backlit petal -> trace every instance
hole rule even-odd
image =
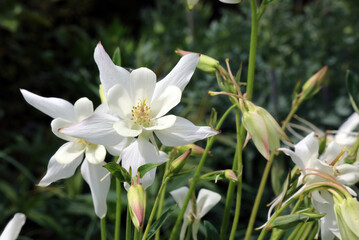
[[[51,128],[53,133],[58,137],[64,140],[69,141],[75,142],[77,139],[71,136],[65,134],[61,132],[59,132],[60,129],[72,126],[73,124],[73,122],[71,122],[62,118],[55,118],[51,123]]]
[[[154,118],[162,117],[164,115],[173,108],[180,102],[182,93],[180,89],[176,86],[168,86],[164,91],[155,98],[152,99],[150,116]]]
[[[214,135],[218,134],[218,131],[206,126],[196,126],[189,121],[181,117],[176,117],[176,121],[171,127],[161,130],[156,130],[155,133],[162,143],[167,146],[176,146],[185,145],[200,140],[207,138]]]
[[[109,172],[102,166],[106,163],[100,164],[91,164],[85,159],[81,167],[81,172],[84,179],[86,181],[90,188],[96,215],[100,218],[102,218],[106,215],[107,211],[107,205],[106,201],[110,186],[111,178],[109,177],[104,178],[102,182],[100,180]]]
[[[106,95],[110,88],[117,84],[121,83],[121,84],[126,86],[128,84],[130,73],[125,69],[114,64],[111,59],[106,52],[101,44],[100,42],[96,47],[95,49],[94,56],[95,61],[99,69],[100,75],[100,80],[102,85],[104,89]]]
[[[131,124],[131,121],[125,121],[119,120],[121,121],[117,121],[114,125],[114,128],[119,135],[126,137],[135,137],[139,135],[142,131],[142,127],[138,125]]]
[[[16,240],[18,237],[21,230],[21,229],[25,223],[26,217],[24,214],[20,213],[16,213],[6,226],[0,237],[0,240]]]
[[[208,213],[208,211],[214,207],[220,200],[221,199],[221,195],[215,192],[205,189],[201,189],[199,192],[197,200],[197,215],[199,219],[201,218]]]
[[[130,118],[131,114],[132,107],[136,104],[130,96],[127,90],[123,85],[117,84],[109,90],[108,94],[108,98],[107,100],[110,111],[116,113],[117,115],[123,119],[127,119]]]
[[[176,121],[177,117],[174,115],[168,115],[157,119],[153,119],[151,122],[152,127],[146,127],[145,129],[149,131],[157,130],[161,130],[166,129],[174,125]]]
[[[147,68],[140,68],[133,70],[130,75],[130,95],[136,105],[139,100],[147,100],[148,105],[152,100],[152,96],[156,85],[156,76],[154,72]]]
[[[48,164],[46,175],[42,178],[38,185],[44,187],[45,187],[58,180],[68,178],[72,176],[77,168],[83,160],[83,156],[81,155],[76,158],[71,162],[68,164],[62,164],[58,163],[55,159],[55,156],[52,156]]]
[[[26,101],[31,105],[47,115],[53,118],[63,118],[67,120],[73,121],[75,120],[74,109],[73,105],[69,102],[65,100],[58,98],[52,98],[54,97],[49,98],[40,96],[23,89],[20,89],[21,92]]]
[[[76,117],[76,121],[79,122],[90,116],[93,112],[93,104],[88,98],[84,97],[85,98],[81,98],[75,102],[74,107],[74,109]]]
[[[69,164],[84,153],[86,145],[82,143],[76,142],[67,142],[59,148],[55,154],[55,158],[58,163],[63,164]]]
[[[102,145],[92,144],[88,144],[86,147],[85,155],[87,160],[92,164],[98,164],[104,162],[104,161],[106,154],[106,150],[104,146]]]

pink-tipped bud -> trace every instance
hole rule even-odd
[[[204,152],[204,148],[201,147],[195,144],[186,144],[188,145],[183,145],[175,147],[180,153],[184,153],[190,149],[192,149],[191,154],[193,156],[201,156]]]
[[[224,175],[226,179],[236,182],[238,181],[238,177],[236,175],[233,170],[228,169],[224,171]]]
[[[145,191],[142,185],[137,182],[138,183],[132,183],[132,184],[129,189],[127,194],[129,211],[131,216],[132,221],[135,227],[138,231],[142,227],[145,215],[146,200],[145,195]]]
[[[184,153],[173,161],[170,166],[170,172],[173,173],[177,173],[183,168],[187,161],[192,151],[192,149],[190,148]]]
[[[326,66],[325,66],[310,78],[306,81],[302,88],[302,95],[304,99],[307,99],[315,95],[320,89],[325,78],[325,76],[327,72],[328,67]]]
[[[203,54],[200,54],[200,58],[197,68],[209,74],[214,75],[215,75],[216,72],[219,66],[219,61],[213,58]],[[179,49],[178,48],[175,52],[179,55],[182,56],[186,55],[193,52],[186,51]]]

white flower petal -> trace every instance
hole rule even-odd
[[[88,98],[84,97],[85,98],[81,98],[75,102],[74,107],[74,109],[76,117],[76,121],[79,122],[90,116],[93,112],[93,103]]]
[[[292,161],[297,165],[299,169],[301,169],[305,168],[304,162],[301,158],[301,157],[291,150],[290,149],[282,148],[277,149],[283,152],[287,155],[291,157]]]
[[[106,102],[101,104],[95,109],[95,113],[100,113],[105,114],[109,113],[109,110],[108,103]]]
[[[142,133],[142,128],[141,126],[132,124],[131,121],[124,121],[120,120],[115,123],[113,127],[118,134],[125,137],[135,137]]]
[[[157,83],[153,97],[158,98],[164,91],[168,86],[173,85],[179,87],[183,92],[183,90],[190,80],[198,64],[200,58],[199,54],[192,53],[184,56],[183,56],[177,64],[167,76]]]
[[[183,218],[183,223],[181,229],[180,236],[180,240],[184,240],[185,238],[186,231],[189,224],[189,221],[187,217],[185,218]]]
[[[122,154],[122,166],[127,170],[132,169],[132,177],[135,177],[138,169],[141,166],[148,163],[162,163],[168,160],[168,156],[162,152],[158,152],[154,146],[146,140],[141,137],[140,136],[137,140],[132,143],[126,148],[124,150]],[[141,185],[142,184],[145,189],[151,185],[154,181],[156,168],[155,168],[150,171],[140,180]]]
[[[197,200],[197,215],[198,219],[202,218],[203,216],[207,214],[209,210],[213,208],[220,200],[221,199],[221,195],[215,192],[205,189],[201,189],[199,192]]]
[[[109,177],[105,178],[101,183],[100,180],[109,172],[102,166],[106,163],[100,164],[91,164],[85,159],[81,167],[81,172],[84,179],[88,184],[90,188],[96,215],[100,218],[102,218],[106,215],[107,211],[107,205],[106,201],[110,186],[111,178]]]
[[[151,122],[152,127],[145,127],[144,129],[148,131],[159,130],[167,129],[168,128],[174,125],[177,118],[175,115],[169,115],[156,119],[152,119]]]
[[[147,100],[147,104],[148,104],[153,101],[152,100],[153,93],[156,85],[156,76],[154,72],[147,68],[142,68],[144,67],[133,70],[130,75],[130,95],[133,100],[136,104],[137,106],[138,101],[140,101]]]
[[[69,164],[84,153],[86,145],[82,143],[74,142],[67,142],[58,149],[54,156],[55,156],[56,161],[61,164]]]
[[[350,136],[350,135],[355,128],[359,125],[359,115],[358,113],[354,113],[339,127],[338,132],[335,136],[335,142],[336,142],[341,145],[352,145],[355,141],[357,137],[355,136]]]
[[[114,128],[114,124],[120,119],[108,114],[94,113],[88,118],[77,124],[70,127],[64,128],[60,130],[60,132],[74,137],[86,140],[88,142],[108,146],[113,146],[119,144],[123,139],[123,137],[119,135]]]
[[[179,188],[170,192],[171,196],[173,197],[175,201],[179,206],[181,209],[183,205],[183,204],[189,190],[189,188],[187,187],[182,187],[180,188]]]
[[[63,118],[67,120],[73,121],[75,120],[74,109],[73,105],[69,102],[65,100],[58,98],[48,98],[40,96],[23,89],[20,89],[21,92],[25,100],[31,105],[47,115],[53,118]]]
[[[100,80],[106,95],[109,90],[109,89],[115,85],[120,83],[124,85],[125,86],[128,84],[130,73],[126,70],[125,69],[115,65],[112,61],[111,59],[105,51],[100,42],[96,47],[95,49],[94,56],[95,61],[99,69],[100,75]]]
[[[338,174],[336,178],[340,183],[347,185],[353,185],[359,182],[359,167],[358,165],[350,164],[342,164],[338,166],[336,166],[337,175]]]
[[[73,137],[67,135],[61,132],[59,132],[60,129],[68,127],[74,124],[71,122],[67,120],[60,118],[55,118],[51,123],[51,128],[53,133],[58,137],[62,139],[67,141],[71,141],[73,142],[77,141],[77,139]]]
[[[88,144],[86,147],[85,155],[87,160],[92,164],[98,164],[104,162],[104,161],[106,154],[106,150],[104,146],[102,145],[92,144]]]
[[[192,236],[193,240],[197,240],[198,239],[197,237],[200,224],[200,221],[198,220],[194,220],[194,222],[192,224]]]
[[[342,148],[340,145],[334,142],[331,142],[328,146],[325,152],[320,156],[320,160],[324,161],[325,163],[329,164],[335,160],[341,152]]]
[[[162,117],[164,115],[174,107],[180,102],[182,93],[180,89],[176,86],[170,85],[172,86],[169,86],[161,93],[155,98],[152,99],[150,116],[154,118]]]
[[[12,219],[9,222],[4,229],[4,230],[0,236],[0,240],[16,240],[18,237],[21,230],[21,229],[25,223],[26,217],[24,214],[20,213],[16,213]]]
[[[127,91],[127,89],[122,85],[118,84],[114,86],[108,91],[108,98],[107,100],[109,108],[111,111],[119,115],[119,117],[124,118],[122,119],[127,119],[131,117],[131,112],[132,108],[135,104],[136,103],[132,101],[135,99],[132,99]]]
[[[218,0],[221,2],[229,4],[237,4],[241,2],[243,0]]]
[[[176,117],[176,121],[171,127],[161,130],[156,130],[155,133],[162,143],[167,146],[177,146],[189,144],[199,140],[201,140],[217,134],[219,132],[207,126],[196,126],[189,121],[181,117]]]
[[[38,185],[42,187],[45,187],[49,185],[53,182],[58,181],[58,180],[68,178],[72,176],[77,168],[83,160],[83,156],[81,155],[68,164],[62,164],[58,163],[55,159],[55,156],[52,156],[48,164],[46,175],[42,178]]]
[[[123,150],[127,147],[132,143],[134,139],[132,138],[124,138],[120,143],[114,146],[105,146],[108,153],[112,155],[113,156],[120,156]]]
[[[317,140],[315,137],[314,133],[312,132],[303,139],[297,144],[295,146],[295,152],[298,157],[299,155],[302,160],[305,167],[309,167],[311,161],[317,161],[317,158],[319,149],[319,145]]]

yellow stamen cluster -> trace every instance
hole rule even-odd
[[[147,125],[147,127],[150,123],[151,119],[149,116],[151,109],[146,103],[147,99],[143,99],[138,101],[137,106],[133,106],[131,112],[132,117],[131,120],[133,120],[135,124],[143,125]]]

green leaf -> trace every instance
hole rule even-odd
[[[355,74],[349,70],[347,70],[346,77],[346,86],[349,96],[351,103],[355,111],[359,114],[359,76],[356,74]]]
[[[206,229],[206,240],[215,240],[220,239],[219,235],[216,228],[208,221],[204,221],[204,225]]]
[[[152,225],[149,230],[148,236],[147,236],[146,240],[148,240],[152,238],[155,235],[156,231],[160,229],[160,228],[166,220],[170,215],[171,214],[172,214],[175,209],[177,205],[174,205],[170,207],[163,213],[162,214]]]
[[[140,173],[140,178],[144,178],[143,177],[146,173],[154,168],[159,166],[160,165],[162,164],[154,163],[148,163],[146,164],[145,164],[139,167],[138,169],[139,175]]]
[[[304,222],[315,221],[319,219],[324,216],[325,216],[325,214],[307,213],[296,213],[296,214],[281,216],[277,217],[272,223],[264,229],[269,230],[273,228],[286,229],[293,227],[299,224]]]
[[[126,169],[122,167],[118,164],[114,162],[110,162],[103,166],[113,175],[121,182],[128,182],[130,185],[131,183],[131,176],[127,171]]]
[[[114,52],[112,59],[113,63],[118,66],[121,66],[121,54],[120,49],[121,48],[117,47]]]

